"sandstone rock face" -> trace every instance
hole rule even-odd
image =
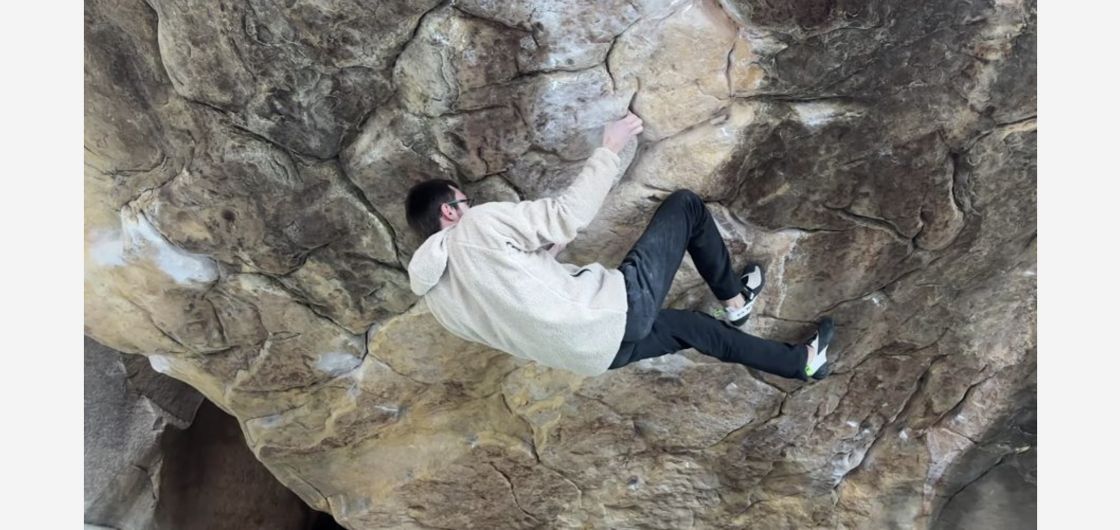
[[[739,0],[354,2],[346,1],[86,0],[85,334],[121,351],[145,355],[154,369],[188,383],[238,419],[251,450],[284,485],[349,528],[624,528],[927,527],[966,518],[983,476],[1000,484],[1033,453],[1034,440],[1005,442],[1035,388],[1036,10],[1033,0],[773,2]],[[478,200],[532,200],[562,191],[599,140],[600,127],[631,109],[646,119],[646,133],[622,156],[627,167],[595,221],[560,257],[574,263],[617,264],[664,196],[685,186],[707,200],[738,265],[754,259],[767,265],[768,285],[746,330],[782,341],[803,340],[816,317],[831,313],[839,323],[834,376],[815,384],[784,380],[685,351],[589,379],[545,368],[447,335],[408,289],[405,269],[420,241],[407,230],[401,202],[410,184],[432,177],[453,179]],[[668,300],[672,307],[710,309],[717,304],[687,259]]]

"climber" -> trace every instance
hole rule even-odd
[[[746,321],[764,283],[763,267],[751,262],[738,277],[734,274],[728,251],[705,204],[694,192],[680,189],[664,199],[644,232],[616,270],[594,263],[580,267],[556,261],[555,256],[593,220],[620,171],[619,152],[643,130],[642,120],[632,113],[605,126],[602,141],[569,188],[557,197],[521,202],[492,202],[471,207],[471,201],[452,180],[430,180],[413,186],[406,197],[406,216],[410,227],[426,239],[413,255],[408,268],[411,290],[424,299],[437,321],[456,336],[549,366],[587,375],[598,375],[636,361],[692,348],[726,362],[734,362],[788,378],[821,379],[829,373],[828,347],[833,337],[833,320],[825,316],[808,342],[794,345],[758,338],[736,328]],[[686,249],[709,288],[725,305],[727,323],[701,312],[661,308]]]

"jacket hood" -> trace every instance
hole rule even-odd
[[[441,230],[427,239],[416,251],[411,258],[408,268],[408,272],[411,290],[418,296],[423,296],[437,284],[446,269],[448,256],[446,241],[448,230]]]

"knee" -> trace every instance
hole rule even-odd
[[[628,326],[625,332],[624,341],[635,342],[639,341],[647,337],[651,333],[658,316],[658,310],[655,310],[650,313],[641,313],[633,315],[628,322]],[[631,308],[632,311],[637,308]]]
[[[670,194],[665,200],[666,203],[678,203],[690,206],[703,205],[703,200],[694,192],[687,189],[678,189]]]

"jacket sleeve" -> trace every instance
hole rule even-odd
[[[595,150],[569,188],[557,197],[517,203],[512,210],[510,222],[505,225],[509,228],[507,235],[514,245],[525,251],[533,251],[548,243],[566,244],[574,239],[579,231],[586,227],[594,219],[612,186],[619,171],[620,158],[607,148],[601,147]]]

